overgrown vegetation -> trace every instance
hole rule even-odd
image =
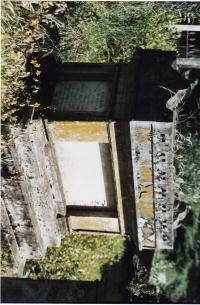
[[[14,122],[18,119],[16,115],[20,109],[29,106],[38,108],[42,102],[38,98],[41,76],[46,72],[41,62],[43,58],[53,54],[58,61],[106,62],[120,62],[132,60],[137,48],[153,48],[167,50],[176,50],[177,34],[171,27],[183,18],[192,22],[200,19],[200,7],[198,3],[168,3],[140,2],[136,3],[126,2],[90,2],[50,1],[17,1],[3,0],[2,5],[2,31],[1,35],[2,49],[2,122]]]
[[[171,24],[178,23],[182,18],[185,23],[200,23],[200,3],[174,2],[170,3],[142,2],[135,3],[127,2],[100,2],[28,1],[17,1],[3,0],[2,5],[2,117],[3,124],[17,123],[17,115],[20,110],[32,107],[38,108],[42,102],[38,98],[41,77],[46,69],[42,64],[42,59],[52,54],[58,61],[111,62],[131,61],[137,48],[156,48],[166,50],[176,50],[177,38],[177,33],[170,28]],[[183,227],[179,228],[176,239],[175,250],[171,252],[158,252],[155,257],[152,277],[161,290],[173,300],[183,299],[187,292],[192,268],[199,268],[199,234],[199,194],[198,179],[199,175],[198,164],[200,163],[199,134],[187,125],[185,129],[181,128],[181,133],[192,141],[192,145],[187,146],[180,154],[177,164],[179,177],[184,180],[181,198],[189,207],[189,213]],[[99,279],[101,268],[105,264],[117,261],[123,253],[123,238],[115,239],[111,237],[83,236],[70,235],[65,238],[60,249],[49,249],[46,258],[37,262],[30,262],[26,269],[27,275],[33,278],[40,278]],[[137,291],[132,289],[133,295],[143,288],[136,285]],[[195,122],[199,121],[194,117]]]
[[[149,273],[147,269],[144,265],[140,265],[139,263],[137,270],[135,271],[135,275],[132,281],[129,283],[128,288],[131,294],[131,298],[133,302],[132,296],[135,299],[133,300],[137,302],[137,300],[143,301],[145,304],[150,299],[152,304],[154,300],[156,303],[157,297],[156,285],[151,285],[149,282]]]
[[[102,275],[102,270],[105,265],[111,265],[120,260],[124,253],[124,246],[125,238],[118,236],[105,236],[72,234],[65,237],[62,241],[61,247],[57,248],[49,248],[45,258],[40,260],[34,261],[34,260],[27,262],[25,269],[26,276],[27,276],[33,279],[60,279],[83,280],[100,280]]]
[[[42,68],[39,59],[53,52],[56,47],[56,42],[52,40],[51,35],[52,31],[63,25],[60,19],[66,6],[65,2],[53,2],[51,5],[46,1],[37,2],[33,1],[18,1],[14,2],[5,0],[2,4],[2,30],[1,34],[2,52],[2,122],[17,122],[17,112],[22,108],[27,106],[35,107],[39,106],[36,96],[40,86],[40,78],[42,73]]]
[[[78,23],[81,27],[79,32],[74,33],[75,39],[69,36],[63,35],[62,28],[60,32],[60,47],[59,58],[63,61],[67,60],[74,61],[101,62],[119,62],[128,61],[132,59],[137,48],[141,48],[146,49],[151,48],[167,50],[175,50],[176,46],[176,40],[177,36],[176,31],[169,29],[171,25],[179,22],[180,17],[167,6],[160,7],[151,3],[141,3],[137,4],[122,2],[116,3],[112,3],[108,4],[104,3],[98,4],[94,3],[92,8],[93,16],[86,20],[83,19],[81,23]],[[69,20],[70,26],[74,29],[77,24],[77,13],[79,15],[82,8],[80,6],[79,10],[75,10],[75,14]],[[66,52],[66,46],[70,46],[70,49]],[[85,9],[90,4],[84,4]]]
[[[1,262],[0,275],[3,276],[13,276],[13,264],[11,256],[11,252],[10,251],[9,246],[6,241],[5,234],[6,234],[2,229],[1,234],[1,243],[0,247],[1,255]]]

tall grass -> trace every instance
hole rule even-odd
[[[68,36],[62,29],[59,31],[60,37],[60,49],[58,55],[62,61],[110,62],[120,62],[132,60],[135,52],[137,48],[153,48],[167,50],[175,50],[177,34],[170,27],[173,23],[178,23],[180,19],[178,14],[173,12],[170,8],[163,6],[161,9],[159,5],[152,3],[145,3],[115,2],[110,4],[94,2],[91,9],[92,16],[84,19],[85,9],[89,9],[85,3],[81,10],[77,10],[75,14],[75,19],[69,19],[70,31]],[[77,13],[82,21],[77,23]]]
[[[2,3],[2,24],[1,35],[2,67],[2,122],[17,122],[17,112],[22,108],[28,105],[32,106],[37,103],[36,96],[40,86],[40,77],[43,72],[41,68],[40,58],[53,52],[56,48],[56,43],[52,40],[51,33],[63,25],[61,17],[66,6],[65,2],[48,4],[48,1],[16,1],[4,0]]]

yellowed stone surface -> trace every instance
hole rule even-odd
[[[143,166],[141,166],[141,176],[143,181],[148,182],[152,182],[152,171],[151,167]]]
[[[51,130],[53,136],[53,140],[58,141],[71,141],[92,142],[100,142],[107,143],[108,141],[107,123],[103,122],[60,122],[56,121],[58,122],[49,123],[49,127]]]
[[[152,199],[153,197],[153,187],[146,187],[145,189],[145,187],[141,189],[141,198]],[[149,181],[144,181],[147,182]]]
[[[145,227],[144,229],[143,227],[144,238],[147,238],[153,234],[154,232],[151,228]]]
[[[106,232],[119,233],[119,222],[118,218],[95,217],[90,217],[74,216],[70,216],[69,219],[69,221],[73,230],[100,231]]]
[[[143,241],[143,247],[153,247],[154,249],[155,245],[155,240],[151,241],[146,239]]]
[[[153,201],[151,202],[140,201],[139,208],[140,213],[141,217],[145,218],[146,219],[150,219],[154,217]]]
[[[138,142],[143,144],[148,142],[148,141],[150,137],[150,129],[149,127],[147,128],[138,128]]]

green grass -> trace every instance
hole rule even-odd
[[[105,236],[72,234],[66,236],[62,241],[60,248],[49,248],[44,259],[28,261],[25,267],[25,275],[33,279],[63,279],[92,281],[101,279],[103,268],[119,261],[122,256],[123,256],[125,248],[125,238],[121,236]]]
[[[67,36],[61,27],[60,32],[60,38],[59,51],[57,54],[61,61],[96,62],[125,62],[133,59],[134,54],[137,48],[147,49],[152,48],[166,50],[175,50],[176,46],[177,32],[170,29],[170,25],[179,22],[180,16],[175,12],[166,6],[161,7],[153,3],[141,3],[137,4],[121,2],[110,3],[110,4],[94,2],[91,9],[87,3],[74,10],[73,18],[69,18],[70,31]],[[89,12],[92,14],[85,19],[85,11]],[[77,22],[79,17],[83,22]],[[73,32],[73,40],[71,35]]]

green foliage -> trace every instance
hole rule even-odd
[[[151,298],[156,296],[156,286],[149,283],[149,275],[148,271],[145,266],[142,266],[140,265],[135,277],[134,278],[129,284],[128,287],[128,289],[131,293],[133,297],[138,297],[141,299],[147,297],[151,297]]]
[[[52,53],[59,61],[90,62],[120,62],[132,60],[136,48],[159,48],[165,50],[176,50],[177,33],[170,29],[171,25],[180,21],[180,17],[187,16],[196,16],[187,4],[181,6],[176,3],[169,4],[149,2],[140,2],[136,3],[126,2],[105,2],[41,1],[37,0],[31,1],[16,1],[4,0],[2,6],[2,118],[4,122],[16,121],[16,112],[23,107],[29,105],[38,107],[39,103],[37,93],[40,87],[40,78],[43,73],[40,59]],[[198,11],[198,5],[193,4],[194,11]]]
[[[2,93],[2,120],[6,122],[16,121],[16,112],[24,106],[30,105],[38,107],[40,103],[37,99],[37,93],[40,87],[40,79],[43,72],[39,59],[53,53],[58,60],[80,62],[120,62],[132,60],[136,48],[159,48],[165,50],[175,50],[177,42],[177,33],[170,29],[171,25],[179,22],[182,17],[188,21],[199,20],[199,4],[141,2],[136,3],[126,2],[101,2],[95,1],[91,2],[55,1],[18,1],[4,0],[2,4]]]
[[[198,205],[200,198],[200,191],[198,182],[200,178],[200,174],[199,170],[198,165],[200,161],[200,147],[199,134],[197,131],[193,133],[188,132],[188,139],[189,137],[192,144],[187,146],[189,147],[185,147],[185,152],[183,153],[182,151],[182,157],[183,155],[182,161],[177,164],[178,169],[178,173],[179,175],[185,182],[183,185],[183,198],[182,198],[186,203],[187,201],[192,208],[193,206],[193,211],[195,211],[195,209]]]
[[[179,14],[173,12],[170,7],[164,6],[160,7],[160,5],[148,2],[144,3],[115,2],[110,4],[94,2],[91,11],[93,15],[86,18],[82,18],[88,8],[88,3],[82,4],[82,10],[78,10],[79,4],[77,4],[77,10],[75,10],[75,21],[69,18],[69,23],[71,35],[67,32],[60,31],[60,50],[58,55],[62,61],[66,61],[107,62],[122,62],[131,60],[137,48],[141,48],[146,49],[150,48],[168,50],[176,50],[177,36],[177,32],[169,28],[170,26],[179,22],[180,18]]]
[[[37,59],[37,58],[48,54],[54,51],[56,44],[51,38],[51,32],[64,24],[60,20],[66,5],[62,2],[49,4],[45,1],[15,1],[5,0],[2,4],[2,27],[1,32],[2,54],[2,121],[9,122],[16,121],[16,112],[23,107],[31,104],[35,105],[36,101],[35,96],[39,89],[40,84],[41,66]],[[27,80],[30,82],[28,87]]]
[[[180,16],[181,19],[184,24],[200,24],[200,3],[196,1],[192,2],[182,1],[178,2],[175,2],[172,4],[173,10],[177,12]],[[169,3],[163,5],[170,5]]]
[[[186,249],[184,255],[181,251],[183,250],[179,246],[176,250],[176,255],[177,259],[173,261],[170,256],[170,254],[163,251],[157,251],[154,258],[153,267],[151,273],[151,282],[155,285],[159,287],[160,293],[164,295],[173,302],[180,302],[187,298],[188,288],[189,283],[190,279],[189,277],[190,271],[194,263],[192,255],[191,257],[187,249]],[[185,253],[188,253],[187,257],[183,261],[183,257],[185,257]],[[188,244],[186,239],[184,245]]]
[[[9,248],[9,246],[5,237],[5,233],[2,229],[1,234],[1,243],[0,247],[1,257],[1,262],[0,275],[3,276],[13,276],[13,266],[11,256],[11,252]]]
[[[104,236],[71,234],[73,235],[67,235],[62,241],[61,247],[57,248],[49,248],[45,258],[40,260],[34,261],[34,260],[27,262],[25,269],[26,276],[27,276],[33,279],[60,279],[83,280],[100,280],[102,275],[102,268],[106,265],[111,265],[120,260],[124,252],[124,244],[125,240],[124,237],[118,236]]]

